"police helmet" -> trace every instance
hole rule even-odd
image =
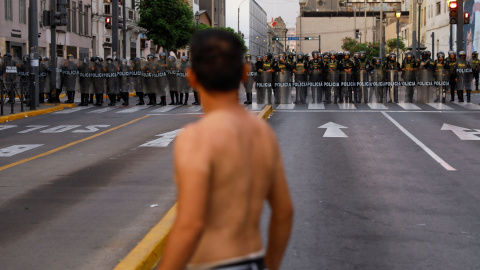
[[[464,58],[465,60],[466,56],[466,52],[464,51],[460,51],[458,55],[459,55],[460,58]]]
[[[326,60],[330,59],[329,58],[329,54],[328,53],[324,53],[323,55],[323,59]]]
[[[353,57],[355,58],[353,59],[358,59],[360,57],[360,53],[359,52],[355,52]]]
[[[168,58],[169,62],[173,62],[177,60],[176,59],[175,56],[169,56]]]
[[[431,56],[431,52],[428,50],[426,50],[427,59],[429,59]]]
[[[26,62],[30,60],[30,59],[29,55],[24,55],[23,57],[23,61]]]
[[[47,62],[49,61],[49,58],[47,57],[45,57],[41,60]]]
[[[392,61],[396,61],[397,56],[396,55],[395,53],[391,53],[389,56],[389,60]]]
[[[160,51],[159,58],[161,59],[165,59],[166,57],[166,53],[162,51],[161,53]]]
[[[360,51],[359,53],[360,59],[365,59],[366,57],[366,52],[364,51]]]
[[[332,51],[334,50],[330,51],[328,54],[331,56],[334,55],[332,56],[336,56],[336,51]]]
[[[276,62],[279,60],[279,56],[278,55],[274,55],[273,57],[273,61]]]
[[[147,56],[147,60],[154,60],[155,58],[156,57],[152,54],[148,54]]]
[[[380,65],[381,63],[381,58],[379,57],[374,57],[373,60],[374,60],[374,64],[376,65]]]
[[[348,51],[344,51],[343,54],[345,56],[350,56],[350,52]]]
[[[414,57],[412,52],[407,52],[406,55],[406,59],[408,60],[412,60],[413,58]]]
[[[186,56],[182,56],[181,59],[182,62],[187,62],[188,61],[188,57]]]
[[[304,57],[304,54],[301,52],[300,51],[297,55],[297,60],[298,60],[302,61]]]
[[[259,54],[256,58],[257,63],[258,62],[262,62],[263,61],[263,57],[260,55]]]
[[[103,62],[104,60],[101,56],[100,58],[100,62]]]
[[[246,54],[245,57],[246,62],[251,62],[251,55],[250,54]]]
[[[450,58],[452,58],[453,55],[453,58],[456,58],[456,53],[453,51],[449,51],[448,53]]]
[[[445,53],[443,51],[439,51],[437,54],[437,58],[439,61],[441,57],[443,61],[445,58]]]
[[[478,52],[477,51],[473,51],[472,53],[472,57],[476,59],[478,56]]]
[[[268,59],[266,60],[270,60],[269,61],[273,59],[273,57],[272,53],[269,52],[265,54],[265,57]]]
[[[109,64],[110,63],[114,60],[113,59],[110,55],[106,57],[106,60]]]

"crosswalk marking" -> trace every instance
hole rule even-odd
[[[203,107],[199,105],[195,105],[193,106],[192,106],[186,109],[185,111],[188,112],[199,112],[202,108]]]
[[[339,103],[338,106],[341,110],[356,110],[357,108],[354,104],[350,103]]]
[[[158,109],[156,109],[152,111],[149,112],[151,113],[163,113],[168,112],[177,108],[181,106],[178,105],[169,105]]]
[[[70,109],[66,109],[56,112],[52,113],[55,114],[68,114],[76,112],[87,109],[89,109],[89,107],[77,107]]]
[[[421,110],[421,108],[411,103],[398,103],[396,104],[406,110]]]
[[[325,108],[325,104],[321,103],[309,103],[308,105],[308,109],[311,110],[324,110]]]
[[[371,109],[376,110],[388,110],[388,106],[387,108],[384,104],[380,103],[367,103],[367,104]]]
[[[152,106],[146,105],[141,105],[139,106],[131,107],[131,108],[119,111],[120,112],[115,112],[118,113],[133,113],[150,107]]]
[[[277,110],[278,109],[293,110],[295,108],[295,104],[281,104],[277,106]]]
[[[100,109],[88,112],[89,113],[102,113],[106,112],[117,109],[113,107],[108,107],[106,108]]]
[[[459,103],[461,102],[457,103],[456,104],[461,106],[470,110],[480,110],[480,106],[476,104],[470,103]]]
[[[454,110],[454,109],[442,103],[428,103],[426,104],[438,110]]]

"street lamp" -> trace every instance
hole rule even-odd
[[[245,0],[244,0],[239,4],[238,9],[238,26],[237,30],[239,34],[240,32],[240,28],[239,30],[240,25],[239,20],[240,22],[240,5],[244,3],[243,2],[247,1]],[[212,2],[213,4],[213,1]]]
[[[195,14],[195,18],[197,25],[197,32],[199,29],[199,24],[200,14],[198,10]]]
[[[361,44],[362,42],[361,43],[362,39],[361,41],[362,36],[362,32],[359,32],[358,34],[360,41]]]
[[[417,52],[415,52],[417,59],[419,58],[419,53],[421,44],[420,39],[420,35],[421,21],[421,7],[423,0],[417,0],[418,6],[418,26],[417,41],[418,45],[417,48]]]
[[[397,19],[397,38],[396,42],[397,56],[397,60],[399,56],[399,19],[401,16],[401,11],[398,9],[397,9],[395,14]]]

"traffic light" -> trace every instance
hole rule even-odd
[[[66,15],[67,17],[67,9],[66,11],[67,0],[57,0],[57,12],[55,12],[54,17],[55,17],[54,21],[57,26],[66,26],[67,24]]]
[[[450,12],[449,13],[449,20],[450,24],[457,24],[457,16],[458,12],[457,7],[458,9],[458,3],[455,1],[457,0],[452,0],[448,2]]]
[[[468,12],[465,12],[464,15],[464,24],[469,24],[470,22],[470,17]]]
[[[313,37],[305,37],[305,40],[313,40]]]
[[[359,38],[359,29],[356,29],[355,32],[355,37],[356,39]]]
[[[278,41],[281,39],[278,37],[272,37],[272,41]]]
[[[106,17],[105,20],[105,25],[106,29],[111,29],[112,25],[111,24],[111,17]]]

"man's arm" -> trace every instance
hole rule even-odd
[[[283,163],[281,157],[281,153],[275,140],[276,150],[275,156],[277,159],[273,174],[274,178],[267,199],[271,208],[272,212],[269,227],[268,243],[265,261],[266,265],[269,270],[276,270],[280,268],[281,261],[287,245],[290,236],[293,220],[293,208],[284,171]]]
[[[164,255],[158,270],[179,270],[183,269],[189,261],[194,252],[203,231],[205,219],[207,199],[209,187],[210,149],[208,144],[200,142],[203,141],[195,130],[187,128],[177,136],[174,149],[174,163],[175,177],[178,189],[177,208],[177,214],[175,222],[169,236]]]

